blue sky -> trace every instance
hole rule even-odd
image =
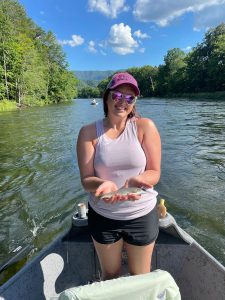
[[[203,40],[206,30],[219,24],[225,21],[225,0],[156,0],[36,0],[18,0],[24,6],[29,17],[38,25],[46,31],[52,31],[62,46],[66,55],[70,70],[111,70],[126,69],[130,67],[149,65],[156,66],[163,63],[164,57],[169,49],[178,48],[188,52],[193,47]]]

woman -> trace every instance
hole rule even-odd
[[[103,99],[105,118],[94,123],[82,127],[79,134],[77,145],[77,153],[81,179],[84,189],[90,193],[89,202],[89,228],[101,266],[103,279],[111,279],[119,276],[121,267],[121,254],[124,246],[127,251],[129,271],[131,275],[141,274],[150,272],[152,252],[158,233],[158,218],[156,209],[157,193],[152,187],[159,181],[160,175],[161,149],[160,137],[157,128],[150,119],[137,117],[135,110],[135,102],[140,93],[137,82],[133,76],[126,72],[115,74],[107,86]],[[132,193],[124,194],[114,193],[106,198],[101,198],[102,195],[116,191],[123,187],[141,187],[147,191],[140,195]]]

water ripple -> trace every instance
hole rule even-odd
[[[75,145],[80,127],[88,122],[92,122],[103,117],[102,103],[93,109],[88,100],[78,100],[71,104],[65,105],[53,105],[41,108],[33,108],[10,113],[0,114],[1,121],[0,144],[0,186],[1,190],[0,201],[0,261],[4,259],[12,250],[24,243],[33,243],[36,250],[40,249],[54,238],[60,232],[71,224],[71,216],[78,202],[87,200],[87,196],[81,186],[76,158]],[[185,229],[215,256],[225,263],[224,253],[220,250],[225,248],[224,236],[225,208],[224,196],[225,192],[224,182],[225,178],[225,103],[221,102],[179,100],[175,99],[153,99],[140,99],[137,103],[137,108],[143,117],[149,117],[157,124],[162,140],[163,155],[162,162],[162,177],[156,188],[159,193],[159,197],[165,198],[169,210],[176,218],[179,224]]]

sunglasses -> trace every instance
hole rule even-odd
[[[123,101],[121,100],[125,100],[128,105],[134,104],[136,101],[137,97],[129,94],[124,94],[118,91],[110,91],[111,97],[112,100],[117,103]]]

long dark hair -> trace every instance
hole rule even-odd
[[[103,104],[104,114],[106,118],[108,115],[108,107],[107,103],[108,97],[110,91],[111,90],[107,89],[104,94],[103,97]],[[136,112],[136,108],[134,104],[132,111],[128,114],[127,118],[130,119],[134,117],[138,117],[137,118],[141,116]]]

